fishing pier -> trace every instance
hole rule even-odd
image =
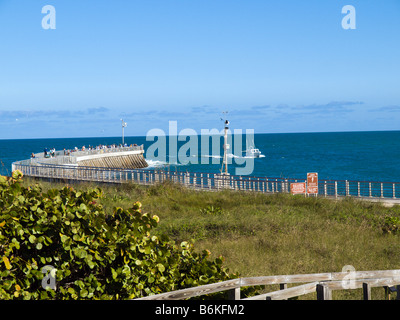
[[[77,170],[77,167],[110,168],[129,169],[144,168],[149,167],[143,156],[144,152],[143,144],[142,146],[112,147],[107,147],[85,150],[72,150],[52,151],[34,154],[31,159],[15,162],[12,166],[12,170],[14,171],[18,165],[26,165],[36,167],[63,166],[63,168],[67,166]]]

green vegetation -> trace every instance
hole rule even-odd
[[[142,213],[140,202],[130,202],[128,208],[114,207],[106,214],[101,203],[102,191],[96,187],[85,191],[66,186],[58,189],[52,187],[45,191],[37,185],[26,187],[20,185],[22,174],[16,170],[10,178],[0,176],[0,299],[125,299],[138,297],[226,280],[237,276],[228,274],[228,270],[223,267],[221,258],[209,260],[209,251],[195,252],[191,243],[183,240],[178,246],[165,235],[152,233],[159,221],[159,216]],[[54,273],[45,276],[46,270]],[[51,275],[55,281],[51,284]]]
[[[223,266],[239,274],[243,277],[328,272],[340,272],[344,266],[351,265],[358,271],[373,270],[400,269],[400,206],[386,207],[381,204],[347,198],[339,201],[328,199],[279,194],[269,195],[253,192],[240,192],[227,190],[216,192],[201,192],[190,190],[171,182],[152,186],[140,186],[132,184],[120,185],[100,185],[104,196],[97,200],[102,207],[106,216],[114,215],[115,207],[124,208],[119,210],[129,210],[136,201],[141,201],[143,212],[158,216],[160,220],[157,227],[150,230],[152,236],[167,236],[177,243],[194,241],[193,254],[197,253],[201,257],[204,252],[211,251],[210,259],[218,259],[221,254],[224,258]],[[362,295],[361,290],[347,290],[333,293],[333,299],[361,299]],[[64,188],[65,184],[39,181],[44,193],[53,188]],[[83,183],[71,185],[76,189],[87,193],[97,185]],[[385,295],[383,288],[372,288],[373,299],[384,299]],[[25,185],[32,185],[34,180],[25,180]],[[268,291],[279,289],[268,287]]]

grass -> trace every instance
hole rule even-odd
[[[400,226],[387,221],[400,221],[400,207],[396,206],[389,208],[377,203],[355,200],[351,198],[338,201],[321,198],[307,198],[285,194],[268,195],[259,193],[231,191],[208,192],[193,191],[172,183],[165,183],[154,186],[122,185],[100,185],[106,196],[100,201],[108,213],[116,206],[127,208],[137,201],[141,201],[143,211],[158,215],[161,223],[155,232],[167,234],[176,241],[193,240],[197,251],[209,249],[214,257],[221,255],[225,258],[225,265],[233,272],[239,272],[241,277],[329,272],[340,272],[345,265],[352,265],[357,271],[371,270],[400,269]],[[361,299],[362,295],[361,289],[334,292],[333,299]],[[64,184],[39,181],[43,189],[61,188]],[[384,289],[375,287],[372,292],[374,299],[384,298]],[[74,187],[84,189],[93,188],[95,184],[79,184]],[[28,179],[25,183],[29,184],[34,182]]]

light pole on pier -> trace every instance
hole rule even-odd
[[[127,125],[126,121],[125,123],[123,119],[120,119],[122,123],[122,146],[124,146],[124,129]]]
[[[230,149],[230,145],[226,142],[228,142],[227,132],[228,134],[229,126],[229,121],[226,119],[220,119],[224,121],[224,153],[223,162],[221,170],[221,174],[228,175],[229,175],[228,170],[228,150]],[[229,113],[226,111],[222,113],[225,114]],[[224,167],[225,165],[225,170],[223,169]]]

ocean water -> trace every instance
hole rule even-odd
[[[317,133],[254,134],[254,144],[262,153],[261,158],[247,159],[235,149],[234,155],[230,157],[229,172],[235,174],[237,168],[250,167],[250,161],[254,161],[254,166],[249,175],[254,176],[305,179],[307,172],[318,172],[320,179],[400,182],[400,131],[383,131],[379,132],[351,132]],[[166,151],[150,152],[150,149],[155,149],[157,139],[153,141],[146,141],[146,137],[125,137],[125,143],[143,145],[146,151],[145,156],[149,164],[149,169],[159,169],[196,172],[215,173],[221,170],[223,150],[223,138],[221,137],[219,150],[212,149],[210,140],[210,147],[207,152],[201,151],[201,137],[190,137],[194,140],[177,141],[177,151],[185,151],[184,147],[189,145],[188,141],[197,142],[197,147],[182,153],[187,156],[188,163],[183,163],[177,154],[169,154],[169,144],[175,137],[166,137]],[[29,158],[31,153],[43,152],[44,148],[55,148],[56,150],[71,149],[75,147],[115,144],[121,143],[121,137],[96,138],[33,139],[0,140],[0,175],[10,175],[12,162]],[[246,149],[246,137],[242,135],[242,149]],[[233,141],[239,137],[233,136]],[[239,161],[249,161],[240,164]]]

